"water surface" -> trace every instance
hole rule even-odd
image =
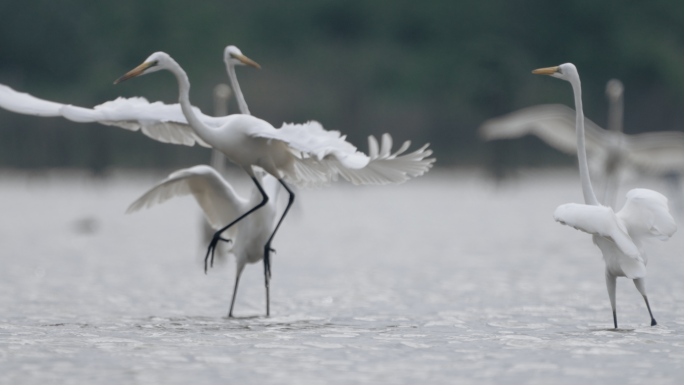
[[[356,187],[341,183],[324,189],[298,191],[297,206],[274,242],[271,318],[265,317],[262,265],[247,265],[241,284],[234,319],[226,319],[234,277],[234,261],[219,264],[203,275],[199,209],[191,198],[178,199],[135,215],[124,215],[127,205],[164,175],[120,174],[99,182],[73,174],[26,175],[4,172],[0,179],[0,384],[141,384],[238,383],[273,384],[425,383],[502,384],[676,384],[684,380],[684,294],[681,232],[666,243],[650,243],[648,293],[659,327],[650,327],[645,305],[630,280],[618,279],[618,315],[621,329],[614,332],[600,253],[588,235],[555,223],[551,215],[556,205],[582,201],[577,174],[569,172],[527,174],[498,186],[477,173],[440,171],[399,186]],[[231,176],[242,193],[250,189],[247,179],[238,174]],[[668,192],[658,181],[645,181],[639,185]]]

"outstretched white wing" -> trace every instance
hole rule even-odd
[[[130,213],[162,203],[174,197],[184,196],[192,194],[202,209],[210,225],[215,229],[219,229],[238,217],[249,209],[247,200],[238,196],[232,187],[210,166],[201,165],[179,170],[173,173],[166,179],[155,186],[130,205],[126,213]]]
[[[31,96],[30,94],[18,92],[7,86],[0,84],[0,107],[16,113],[46,117],[52,117],[62,115],[59,111],[63,104],[48,101]]]
[[[18,92],[7,86],[0,84],[0,107],[14,112],[31,115],[47,117],[61,116],[76,122],[96,122],[106,125],[116,126],[134,131],[141,130],[146,136],[161,142],[192,146],[197,143],[205,147],[211,147],[196,135],[185,119],[179,104],[166,105],[160,102],[150,103],[143,97],[121,98],[98,105],[92,109],[63,104],[42,100],[25,93]],[[199,109],[195,108],[196,114],[208,125],[214,127],[220,126],[224,118],[220,118],[203,115]]]
[[[555,211],[553,215],[555,220],[563,224],[593,235],[597,235],[615,243],[622,253],[631,258],[641,260],[640,251],[630,236],[626,227],[618,218],[614,212],[610,207],[570,203],[559,206]]]
[[[303,124],[291,124],[285,123],[280,129],[264,130],[255,130],[250,136],[257,138],[264,138],[282,141],[292,148],[307,155],[320,160],[331,155],[347,168],[362,168],[366,166],[370,159],[350,143],[346,141],[346,137],[341,135],[340,131],[326,131],[318,121],[310,121]]]
[[[279,129],[264,131],[255,131],[251,136],[281,141],[285,143],[291,148],[303,154],[301,161],[309,166],[313,173],[317,171],[321,174],[320,181],[326,182],[327,178],[322,175],[329,175],[334,180],[340,175],[347,180],[355,184],[377,184],[400,183],[417,176],[421,175],[430,169],[436,159],[428,158],[432,153],[427,144],[414,152],[404,155],[400,155],[408,149],[410,142],[406,141],[398,151],[391,153],[392,141],[390,134],[383,134],[382,143],[379,147],[377,141],[373,136],[369,136],[369,155],[364,154],[349,142],[337,131],[326,131],[319,122],[311,121],[304,124],[285,124]],[[317,167],[311,161],[318,163],[321,167]],[[316,179],[312,176],[309,180]]]
[[[386,133],[382,137],[382,141],[380,147],[374,136],[369,136],[369,162],[365,167],[357,169],[344,167],[336,158],[329,157],[322,160],[333,172],[333,179],[337,174],[354,184],[377,184],[402,183],[413,177],[421,176],[430,169],[435,160],[434,158],[428,158],[432,153],[427,144],[413,152],[403,155],[410,145],[410,141],[406,141],[396,152],[391,153],[392,145],[392,137]]]
[[[576,154],[576,135],[575,128],[576,112],[572,108],[558,104],[532,106],[503,116],[487,120],[478,128],[483,140],[512,139],[532,134],[537,136],[551,146],[568,154]],[[610,139],[604,130],[589,119],[585,118],[585,129],[586,147],[588,152],[598,152],[604,149]]]
[[[663,195],[655,191],[647,189],[632,189],[627,194],[627,200],[623,208],[616,214],[624,223],[631,237],[638,242],[643,238],[647,238],[654,237],[661,240],[666,241],[676,232],[677,228],[675,221],[669,211],[667,198]]]

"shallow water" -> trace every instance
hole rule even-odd
[[[325,189],[298,191],[298,205],[276,238],[271,289],[271,318],[265,317],[262,265],[248,265],[241,281],[234,319],[225,319],[234,277],[234,262],[220,263],[205,276],[201,267],[200,212],[191,198],[177,199],[138,214],[124,215],[125,207],[164,175],[120,174],[100,182],[71,175],[0,173],[0,384],[96,383],[119,384],[257,383],[262,384],[376,383],[577,384],[681,383],[684,378],[684,303],[682,249],[684,236],[678,232],[668,243],[650,243],[648,294],[659,326],[650,328],[646,307],[631,281],[618,279],[618,331],[611,330],[612,319],[603,276],[603,262],[589,235],[555,223],[550,215],[558,204],[582,201],[577,174],[569,172],[527,174],[499,186],[475,173],[436,171],[401,186],[355,187],[341,183]],[[639,186],[668,191],[657,180],[641,182]],[[231,176],[243,193],[250,187],[241,175]]]

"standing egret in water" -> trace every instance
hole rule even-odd
[[[214,252],[223,232],[267,203],[269,198],[255,176],[253,166],[258,166],[276,178],[289,194],[289,201],[273,232],[264,246],[264,257],[265,277],[268,299],[268,282],[270,278],[269,256],[273,238],[294,200],[294,195],[285,181],[301,186],[323,185],[341,176],[355,184],[376,184],[399,183],[423,174],[431,167],[435,159],[425,159],[431,154],[426,145],[412,153],[400,156],[411,145],[407,141],[397,152],[391,153],[391,137],[385,133],[380,151],[374,137],[369,138],[370,155],[359,152],[336,131],[327,131],[317,122],[310,122],[300,125],[285,125],[278,130],[267,122],[249,115],[229,115],[219,127],[208,124],[194,110],[189,101],[190,83],[184,70],[165,52],[155,52],[140,65],[115,81],[117,83],[138,76],[166,69],[173,73],[179,85],[179,100],[182,110],[192,130],[201,140],[224,153],[228,159],[242,168],[252,179],[263,197],[261,202],[216,232],[207,250],[206,261]],[[267,315],[270,308],[267,301]]]
[[[607,287],[613,313],[614,327],[618,328],[616,312],[616,277],[623,277],[632,279],[638,291],[642,294],[651,318],[651,327],[656,325],[647,296],[645,283],[647,256],[643,248],[643,241],[647,238],[669,239],[676,230],[676,225],[669,211],[666,197],[655,191],[644,189],[632,189],[627,194],[627,200],[621,211],[615,213],[612,208],[601,205],[595,195],[589,175],[585,145],[585,122],[582,106],[580,79],[576,68],[571,62],[558,66],[533,70],[534,74],[549,75],[570,82],[574,94],[576,113],[576,132],[577,152],[581,183],[585,204],[570,203],[559,206],[553,214],[556,221],[593,235],[593,241],[601,250],[606,266],[605,275]]]
[[[598,163],[600,174],[597,179],[603,179],[599,198],[603,204],[614,207],[619,184],[620,170],[633,169],[653,173],[678,175],[684,171],[684,133],[676,131],[653,132],[631,135],[623,134],[623,102],[624,86],[619,80],[613,79],[606,84],[606,95],[609,101],[608,122],[607,131],[585,117],[586,150],[592,157],[592,163]],[[549,145],[563,152],[573,155],[577,153],[577,147],[575,139],[575,111],[565,105],[553,104],[529,107],[503,116],[487,120],[479,128],[480,135],[486,140],[513,139],[532,134],[537,136]]]
[[[130,205],[126,213],[132,213],[144,208],[149,208],[173,198],[192,194],[202,209],[207,220],[214,230],[218,230],[225,226],[229,221],[258,204],[262,199],[261,192],[254,187],[248,200],[239,196],[228,182],[213,168],[205,165],[200,165],[176,171],[166,179],[155,186]],[[262,207],[236,225],[227,230],[222,234],[235,241],[228,244],[227,251],[236,257],[236,272],[235,283],[228,317],[233,317],[233,310],[240,277],[247,263],[257,263],[264,258],[263,247],[276,227],[276,198],[279,185],[276,179],[261,170],[255,170],[254,174],[268,196],[272,198]]]

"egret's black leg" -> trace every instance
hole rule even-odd
[[[232,298],[231,305],[229,310],[228,317],[231,318],[234,316],[232,315],[235,302],[236,296],[237,291],[240,277],[240,274],[237,274],[236,277],[233,295]]]
[[[220,240],[229,241],[220,236],[223,232],[238,222],[251,213],[263,206],[268,202],[268,197],[262,187],[259,183],[256,178],[252,177],[252,179],[256,185],[261,194],[263,198],[262,202],[226,226],[216,232],[213,237],[208,248],[207,253],[205,257],[205,275],[207,271],[207,264],[210,254],[213,267],[213,263],[214,253],[217,245]]]
[[[639,279],[634,279],[633,281],[637,289],[642,295],[646,303],[649,314],[651,318],[651,326],[656,326],[657,324],[656,320],[654,318],[647,298],[646,291],[645,282],[645,278],[637,278]]]
[[[610,271],[606,268],[605,274],[607,289],[609,296],[610,301],[613,314],[614,324],[616,330],[618,328],[617,324],[616,309],[616,276],[609,272]]]
[[[646,303],[649,314],[651,318],[651,326],[656,326],[657,324],[656,320],[654,318],[650,307],[649,302],[646,296],[643,296],[644,299]]]
[[[270,262],[270,252],[274,251],[270,246],[273,239],[283,220],[287,214],[289,210],[295,199],[295,195],[285,183],[281,178],[279,181],[289,194],[288,204],[285,209],[283,214],[277,224],[273,232],[267,242],[264,249],[264,271],[265,277],[266,299],[267,304],[266,305],[266,315],[269,316],[270,314],[270,303],[269,284],[271,275]]]

